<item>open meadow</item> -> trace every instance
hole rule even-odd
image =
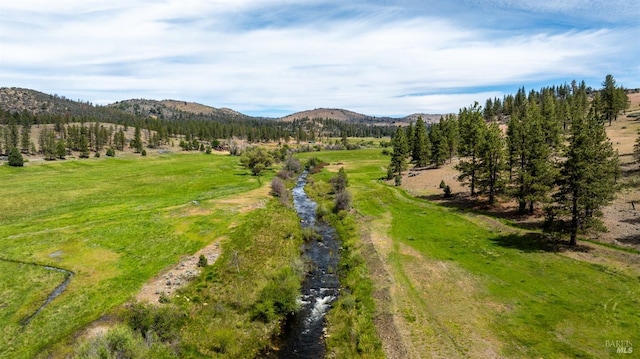
[[[302,154],[303,158],[314,156],[332,164],[326,168],[332,172],[343,166],[348,173],[362,252],[367,260],[370,276],[375,283],[376,321],[386,354],[391,357],[557,357],[564,358],[583,357],[600,358],[616,355],[616,342],[640,343],[640,254],[595,244],[576,250],[554,245],[538,233],[514,228],[494,219],[462,210],[440,206],[408,195],[405,191],[382,182],[389,157],[380,155],[380,150],[357,151]]]
[[[221,241],[221,257],[188,285],[166,299],[176,311],[189,317],[178,327],[180,357],[257,357],[276,353],[279,320],[293,304],[305,263],[299,257],[302,236],[294,210],[268,198],[267,189],[273,170],[260,177],[251,176],[248,170],[239,166],[238,157],[197,154],[168,154],[49,162],[18,168],[1,166],[0,213],[0,329],[0,358],[68,357],[82,340],[91,345],[92,337],[83,329],[102,318],[114,316],[122,305],[133,300],[144,284],[191,254],[216,241]],[[541,233],[512,226],[508,220],[498,220],[474,211],[424,200],[384,181],[389,158],[379,148],[350,151],[325,151],[296,154],[302,162],[314,156],[330,164],[311,178],[309,191],[322,206],[330,206],[329,180],[342,166],[348,175],[353,207],[349,214],[329,215],[343,241],[342,284],[345,288],[327,317],[327,351],[336,358],[356,356],[412,358],[431,357],[520,357],[597,358],[615,355],[620,343],[640,344],[640,255],[637,250],[590,242],[573,249],[547,240]],[[65,274],[42,266],[61,268],[75,273],[65,291],[25,325],[24,320],[32,315],[55,287],[64,281]],[[440,175],[426,170],[420,176]]]
[[[237,156],[175,155],[132,157],[50,162],[19,168],[0,166],[0,260],[0,358],[31,358],[53,344],[67,339],[74,333],[134,296],[143,284],[184,255],[192,253],[228,233],[230,227],[242,218],[247,203],[229,199],[262,186],[258,179],[239,166]],[[75,274],[65,292],[54,300],[24,327],[21,322],[36,311],[50,292],[64,280],[64,274],[26,263],[51,266],[68,270]]]

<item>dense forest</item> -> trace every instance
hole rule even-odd
[[[63,147],[68,154],[75,150],[83,157],[91,152],[98,153],[106,148],[122,151],[126,145],[138,149],[144,143],[148,148],[157,148],[173,140],[184,141],[183,150],[198,149],[204,146],[215,147],[223,140],[245,140],[251,143],[267,142],[306,143],[330,137],[382,137],[392,135],[394,128],[390,126],[374,126],[362,123],[353,123],[325,118],[302,118],[289,123],[270,119],[251,117],[229,110],[219,110],[208,113],[195,113],[167,107],[155,101],[135,100],[119,103],[109,106],[96,106],[88,102],[72,101],[56,95],[48,95],[28,90],[16,91],[18,99],[2,99],[5,104],[12,101],[30,102],[30,108],[21,111],[0,107],[0,154],[7,155],[13,147],[17,148],[24,154],[41,154],[50,159],[55,158],[54,153],[62,159]],[[41,131],[37,141],[30,140],[32,128],[42,125],[54,125],[54,130]],[[142,137],[138,139],[126,136],[128,127],[142,130]],[[153,106],[140,106],[137,102],[153,102]]]

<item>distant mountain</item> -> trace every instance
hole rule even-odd
[[[289,122],[306,118],[311,119],[319,118],[326,119],[331,119],[348,122],[362,122],[371,121],[373,117],[347,110],[343,109],[329,108],[318,108],[318,109],[302,111],[281,118],[280,121]]]
[[[236,119],[241,120],[246,119],[250,119],[251,117],[227,108],[216,108],[196,103],[176,100],[165,100],[161,101],[142,99],[132,99],[117,102],[107,106],[116,108],[127,113],[140,116],[171,120],[180,119],[186,117],[206,117],[214,119]]]
[[[351,123],[377,125],[406,125],[416,121],[421,116],[425,122],[430,123],[438,122],[441,117],[446,116],[441,114],[414,114],[400,118],[386,117],[378,117],[366,115],[343,109],[329,108],[319,108],[312,110],[302,111],[280,118],[281,122],[291,122],[295,120],[320,118],[323,119],[331,119]]]
[[[0,108],[12,112],[26,112],[36,114],[67,115],[73,117],[101,119],[133,118],[131,117],[145,118],[149,117],[173,121],[190,119],[195,120],[208,120],[230,122],[248,120],[263,120],[266,118],[258,118],[249,116],[228,108],[217,108],[197,103],[177,100],[162,100],[132,99],[120,101],[106,106],[96,106],[88,102],[76,101],[68,99],[63,96],[52,95],[29,89],[0,87]],[[406,125],[417,120],[420,115],[428,123],[437,122],[443,114],[414,114],[399,118],[369,116],[344,109],[330,108],[317,108],[317,109],[299,112],[278,119],[278,121],[288,123],[295,120],[312,119],[331,119],[351,124],[382,126]]]
[[[10,88],[4,87],[0,89],[0,107],[7,111],[14,112],[21,112],[25,111],[34,114],[53,114],[62,115],[67,114],[76,115],[85,114],[95,107],[91,103],[69,100],[63,96],[51,95],[29,89],[19,88]]]

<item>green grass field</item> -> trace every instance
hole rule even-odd
[[[75,275],[66,291],[23,328],[18,322],[37,308],[49,292],[63,280],[63,274],[38,267],[0,261],[0,358],[31,358],[51,344],[58,342],[132,297],[147,280],[178,260],[181,255],[190,254],[229,231],[229,226],[243,215],[232,205],[218,204],[216,200],[238,195],[261,186],[258,180],[238,165],[238,158],[227,156],[185,155],[168,155],[146,158],[110,158],[81,161],[61,161],[19,168],[0,166],[0,258],[54,266],[73,271]]]
[[[403,191],[379,182],[389,158],[379,155],[380,149],[344,152],[324,152],[301,155],[305,157],[314,156],[346,169],[354,196],[354,206],[361,217],[361,233],[372,232],[382,250],[383,259],[396,284],[391,289],[394,304],[390,313],[399,317],[399,326],[409,337],[409,352],[448,357],[587,357],[598,358],[616,355],[616,349],[609,341],[640,342],[640,277],[636,271],[627,271],[606,262],[597,265],[597,260],[580,260],[561,252],[547,251],[538,236],[516,231],[493,229],[454,210],[444,208],[410,196]]]
[[[0,261],[0,358],[31,358],[58,343],[71,343],[73,333],[132,298],[142,284],[185,254],[190,254],[219,237],[225,237],[222,257],[172,302],[188,312],[190,318],[180,331],[182,352],[186,357],[252,357],[269,345],[279,320],[272,308],[289,306],[279,299],[291,299],[303,265],[298,258],[301,235],[296,214],[272,201],[256,211],[246,212],[238,205],[251,189],[267,186],[238,166],[238,157],[175,154],[151,157],[108,158],[79,161],[60,161],[18,168],[0,166],[0,258],[59,267],[76,273],[66,291],[23,328],[19,322],[36,310],[47,294],[64,279],[64,274],[28,264]],[[342,310],[329,315],[330,352],[379,356],[380,351],[371,334],[371,303],[357,296],[371,291],[366,277],[373,273],[360,265],[360,255],[371,256],[364,246],[374,246],[389,277],[373,277],[373,295],[384,289],[392,298],[384,305],[377,301],[378,316],[392,315],[405,344],[407,356],[598,358],[616,355],[611,341],[640,342],[640,274],[636,267],[609,260],[617,255],[637,264],[639,254],[602,246],[593,253],[549,251],[534,234],[492,223],[475,215],[425,202],[381,181],[390,157],[381,155],[381,149],[303,153],[301,159],[317,157],[332,164],[314,177],[318,182],[327,181],[340,166],[347,171],[355,212],[337,230],[348,237],[349,255],[356,273],[349,279],[354,291],[335,304]],[[336,325],[348,315],[358,329]],[[350,335],[353,342],[340,346],[340,335]]]

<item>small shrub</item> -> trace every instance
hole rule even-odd
[[[114,157],[116,153],[115,154],[115,149],[111,147],[106,151],[106,156],[110,157]]]
[[[286,160],[284,165],[284,169],[291,172],[296,173],[300,173],[302,169],[302,167],[298,159],[295,158],[291,156],[289,156]]]
[[[257,301],[253,306],[252,317],[255,320],[259,320],[267,323],[276,319],[279,317],[283,317],[298,310],[297,296],[300,290],[300,277],[290,268],[285,268],[273,278],[270,281],[262,290]]]
[[[345,191],[347,186],[348,186],[348,179],[346,175],[346,173],[343,167],[342,166],[335,177],[331,178],[329,182],[332,184],[333,192],[334,193],[339,193]]]
[[[334,211],[337,213],[344,210],[344,211],[348,210],[351,206],[351,201],[352,201],[350,193],[346,191],[342,191],[342,192],[337,193],[335,197],[334,207]]]
[[[160,302],[158,303],[166,304],[171,302],[170,298],[165,294],[167,293],[162,292],[159,297],[158,301]]]
[[[306,227],[302,229],[302,232],[303,240],[306,241],[318,240],[321,239],[321,236],[314,228],[310,227]]]
[[[275,197],[280,197],[280,198],[284,197],[288,195],[288,191],[284,182],[280,177],[274,177],[271,182],[271,194]]]
[[[147,154],[146,149],[144,149],[141,151],[141,155],[143,156],[146,156]]]
[[[24,160],[21,153],[20,152],[17,147],[12,147],[9,153],[8,158],[8,162],[9,166],[18,167],[22,167],[24,164]]]
[[[316,209],[316,216],[318,219],[322,219],[327,216],[330,212],[330,211],[324,203],[319,203]]]
[[[100,152],[96,152],[94,155],[95,158],[99,158],[101,156]]]
[[[203,254],[202,253],[199,257],[199,259],[197,265],[199,267],[206,267],[208,265],[208,261],[205,255]]]
[[[275,175],[283,180],[293,179],[294,173],[285,169],[282,169]]]
[[[173,306],[166,306],[156,307],[148,304],[138,303],[134,303],[127,306],[123,315],[125,321],[132,330],[141,334],[143,338],[147,339],[152,335],[156,335],[161,341],[169,341],[177,338],[180,329],[185,319],[186,313],[180,308]]]

